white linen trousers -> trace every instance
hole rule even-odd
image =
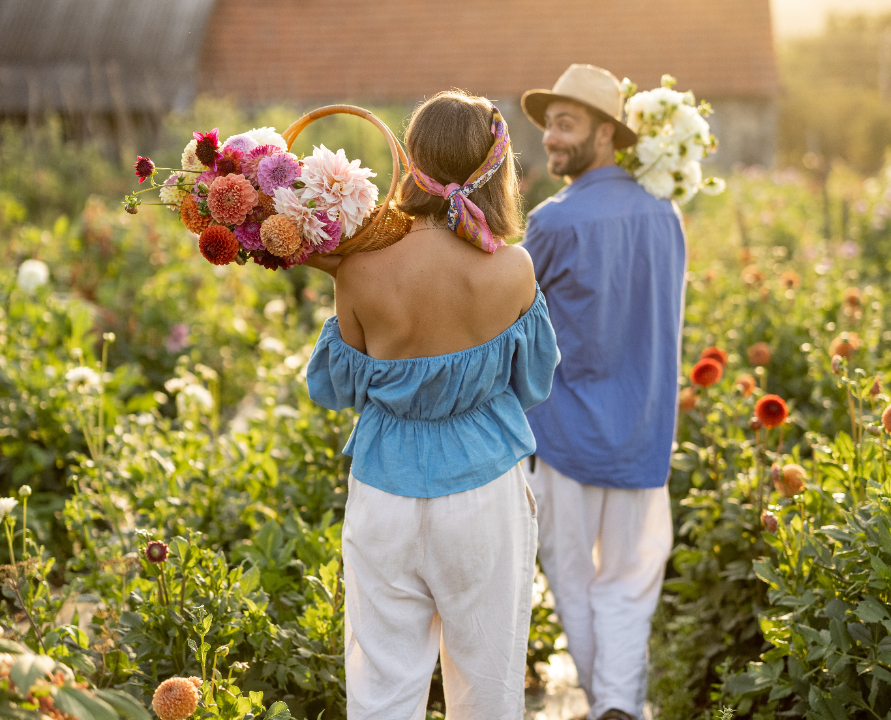
[[[671,550],[673,531],[667,485],[656,489],[617,489],[586,485],[569,478],[538,458],[532,473],[526,460],[523,467],[537,502],[540,531],[539,560],[555,599],[556,610],[567,638],[568,647],[590,705],[589,720],[595,720],[611,707],[640,718],[647,693],[648,645],[652,616],[658,603],[667,558]]]
[[[345,601],[345,660],[348,720],[423,720],[437,654],[441,654],[447,720],[523,720],[524,684],[537,540],[536,505],[519,464],[502,476],[478,488],[430,499],[399,496],[379,490],[350,476],[343,534]]]

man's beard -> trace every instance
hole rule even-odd
[[[586,171],[596,160],[596,151],[593,141],[593,131],[583,141],[576,145],[558,148],[565,152],[565,156],[555,161],[549,154],[547,166],[549,173],[555,177],[567,177],[576,178]]]

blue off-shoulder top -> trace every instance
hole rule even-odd
[[[411,497],[432,498],[479,487],[495,479],[536,450],[535,440],[523,412],[549,397],[554,371],[560,357],[544,297],[539,288],[533,305],[511,327],[484,344],[458,352],[429,357],[391,360],[374,359],[343,342],[336,316],[326,320],[306,370],[309,395],[317,403],[334,411],[352,407],[361,415],[343,452],[353,457],[352,475],[362,482],[392,494]]]

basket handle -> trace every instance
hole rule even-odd
[[[298,134],[315,120],[336,114],[350,114],[366,119],[378,128],[388,141],[393,161],[392,182],[388,193],[374,218],[350,239],[359,238],[370,231],[383,219],[396,192],[401,174],[400,169],[400,160],[403,166],[407,171],[409,163],[404,151],[393,133],[385,123],[368,110],[352,105],[339,104],[321,107],[306,114],[295,122],[282,134],[287,143],[289,151]]]

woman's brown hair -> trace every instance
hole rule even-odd
[[[483,163],[494,140],[491,128],[494,109],[486,98],[470,95],[458,89],[437,94],[417,107],[410,118],[405,137],[408,156],[420,170],[444,186],[451,183],[464,184],[475,170]],[[468,197],[480,208],[494,237],[505,238],[518,235],[522,230],[519,193],[514,154],[510,145],[503,163],[490,180]],[[401,180],[396,202],[399,209],[412,216],[431,216],[442,223],[446,220],[449,204],[445,198],[429,194],[417,186],[412,175],[408,172]]]

